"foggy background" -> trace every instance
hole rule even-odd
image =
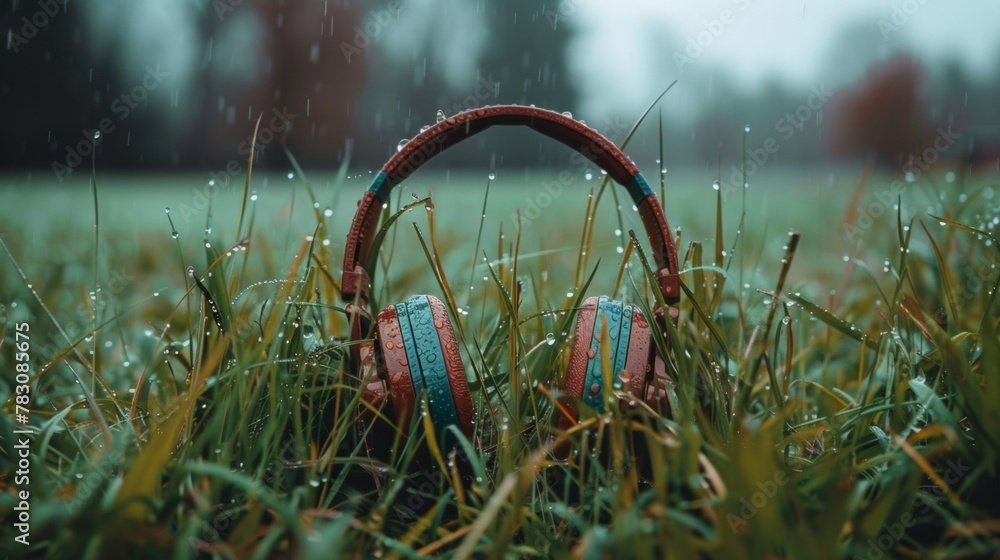
[[[533,2],[526,0],[418,0],[361,2],[340,0],[10,0],[3,5],[0,28],[5,45],[0,54],[0,169],[52,171],[57,179],[90,170],[89,144],[95,143],[101,170],[213,170],[246,158],[255,123],[261,117],[258,165],[265,169],[289,169],[285,147],[308,169],[336,168],[348,157],[352,168],[376,168],[441,111],[448,115],[482,105],[519,103],[570,112],[620,144],[634,121],[665,87],[678,80],[627,150],[635,159],[658,157],[658,120],[664,122],[665,164],[719,167],[724,178],[740,160],[745,135],[748,156],[788,165],[867,160],[891,170],[904,168],[937,140],[958,138],[942,158],[956,167],[994,172],[1000,164],[1000,9],[997,2],[935,0],[807,2],[718,1],[701,3],[583,0]],[[547,166],[563,155],[540,136],[497,132],[475,138],[452,166]]]

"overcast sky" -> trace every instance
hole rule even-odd
[[[869,31],[873,59],[886,52],[911,51],[931,66],[951,56],[960,59],[972,72],[997,73],[1000,56],[1000,3],[995,0],[850,0],[808,1],[720,0],[693,2],[642,0],[565,0],[559,24],[573,25],[579,32],[571,50],[573,71],[585,81],[583,111],[593,117],[612,112],[611,106],[645,106],[672,78],[680,78],[679,90],[671,93],[674,102],[685,106],[689,98],[703,94],[702,83],[725,71],[751,89],[775,77],[804,88],[824,80],[824,63],[835,57],[835,39],[852,25]],[[689,64],[672,55],[684,56],[689,38],[697,41],[700,32],[704,48]],[[707,34],[705,21],[718,32],[718,36]],[[723,10],[728,10],[728,23],[722,22]]]

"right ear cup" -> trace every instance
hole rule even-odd
[[[388,395],[394,409],[398,426],[409,426],[418,398],[426,391],[428,399],[429,412],[440,434],[449,426],[456,425],[469,437],[473,435],[474,417],[471,396],[456,337],[443,302],[432,296],[420,295],[408,298],[405,302],[388,307],[378,315],[375,353],[380,375],[388,385]]]
[[[577,318],[574,339],[564,384],[567,392],[598,412],[605,411],[603,369],[601,352],[602,340],[606,334],[610,353],[609,360],[612,370],[611,381],[615,390],[624,388],[638,398],[648,401],[647,397],[658,393],[651,391],[650,382],[655,380],[652,371],[655,355],[649,323],[638,307],[623,304],[604,296],[587,298],[582,305]]]

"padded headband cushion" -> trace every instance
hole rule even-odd
[[[345,250],[342,289],[343,299],[351,301],[360,290],[363,296],[368,288],[368,274],[363,268],[377,228],[381,211],[393,188],[426,162],[449,147],[494,125],[516,125],[527,126],[568,146],[591,160],[627,189],[637,207],[652,246],[654,258],[658,267],[658,282],[668,304],[679,300],[678,266],[676,248],[658,200],[632,161],[610,141],[584,124],[558,113],[532,107],[509,105],[477,109],[458,114],[432,126],[410,141],[388,161],[362,198],[349,234]]]

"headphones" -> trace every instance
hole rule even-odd
[[[442,300],[430,295],[414,295],[379,312],[372,328],[370,308],[371,274],[365,268],[381,214],[393,188],[430,159],[455,144],[495,125],[526,126],[562,143],[594,162],[629,192],[648,235],[657,269],[654,277],[668,308],[653,311],[661,325],[667,315],[676,326],[680,293],[677,250],[659,201],[633,162],[617,146],[589,126],[556,112],[518,105],[502,105],[469,110],[438,122],[409,141],[385,164],[359,202],[346,244],[341,289],[351,321],[350,335],[352,371],[359,372],[364,408],[387,414],[402,431],[409,427],[415,407],[426,391],[429,413],[439,433],[454,425],[471,440],[475,424],[474,408],[456,334]],[[649,322],[639,308],[604,296],[587,298],[579,310],[571,352],[563,383],[564,392],[599,412],[604,412],[601,338],[608,335],[614,390],[622,389],[656,409],[669,409],[661,381],[669,375],[653,340]],[[559,423],[576,423],[564,414]]]

